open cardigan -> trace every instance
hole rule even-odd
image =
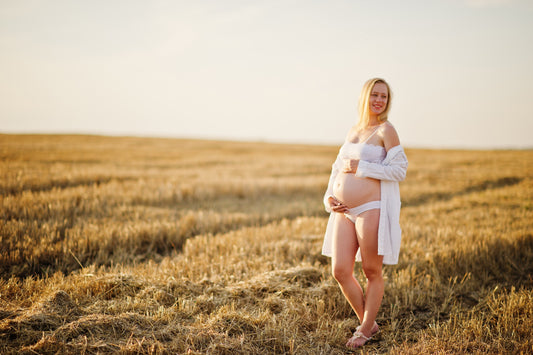
[[[356,174],[357,177],[367,177],[380,180],[381,192],[380,217],[378,232],[378,255],[383,255],[383,264],[398,264],[401,239],[401,230],[399,222],[401,202],[400,200],[399,183],[405,179],[408,163],[405,153],[402,147],[399,145],[389,149],[385,158],[382,163],[374,163],[361,160],[359,163]],[[332,168],[332,172],[326,193],[324,197],[324,203],[326,210],[330,215],[326,230],[322,251],[322,254],[331,257],[333,249],[333,226],[335,218],[345,218],[343,214],[331,212],[327,198],[332,195],[332,187],[336,176],[340,170],[337,162],[338,158]],[[359,249],[356,256],[356,261],[361,261],[361,254]]]

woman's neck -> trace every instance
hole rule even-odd
[[[380,123],[377,117],[378,116],[370,116],[368,123],[368,127],[374,127],[380,125]]]

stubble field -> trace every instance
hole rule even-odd
[[[338,147],[117,137],[0,135],[1,174],[0,253],[0,354],[98,354],[115,353],[164,354],[343,354],[345,341],[358,323],[330,273],[330,260],[320,254],[327,217],[321,200]],[[382,332],[362,349],[363,353],[421,354],[502,353],[533,353],[533,151],[467,151],[406,149],[410,164],[406,181],[401,183],[403,239],[399,265],[385,267],[386,291],[378,319]],[[362,280],[359,264],[354,273]]]

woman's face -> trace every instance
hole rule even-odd
[[[369,106],[372,113],[376,115],[379,115],[384,112],[387,107],[388,99],[388,90],[386,84],[382,83],[376,83],[373,88],[369,100]]]

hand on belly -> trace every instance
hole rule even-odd
[[[341,213],[345,213],[348,212],[348,207],[336,198],[333,196],[334,197],[329,197],[328,200],[330,207],[333,212]]]

